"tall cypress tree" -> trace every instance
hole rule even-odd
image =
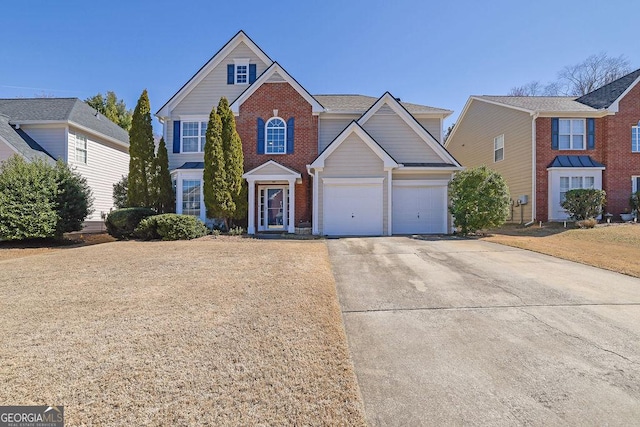
[[[243,182],[244,162],[241,140],[237,132],[234,115],[230,108],[228,101],[224,96],[219,101],[217,112],[221,119],[222,123],[222,141],[225,163],[227,184],[233,202],[226,216],[230,218],[242,218],[246,217],[247,203],[246,185],[243,186]]]
[[[155,170],[153,134],[150,111],[150,105],[146,88],[142,93],[135,108],[133,115],[131,128],[129,132],[130,145],[129,150],[130,157],[128,181],[128,198],[129,206],[154,207],[156,199],[154,187],[156,171]]]
[[[175,196],[169,170],[168,159],[168,155],[164,138],[161,138],[159,144],[156,159],[156,182],[155,186],[157,193],[156,209],[158,213],[164,213],[175,212]]]
[[[225,229],[228,229],[228,217],[229,213],[232,209],[233,201],[231,193],[228,185],[222,136],[222,122],[214,107],[210,114],[206,135],[204,158],[203,185],[204,201],[208,218],[220,218],[224,219]]]

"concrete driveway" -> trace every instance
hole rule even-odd
[[[350,348],[370,425],[410,426],[419,425],[636,425],[640,424],[640,280],[539,254],[481,241],[456,239],[415,239],[408,237],[380,237],[327,240]]]

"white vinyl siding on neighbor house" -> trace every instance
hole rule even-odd
[[[21,129],[26,133],[47,151],[55,159],[61,159],[64,161],[68,161],[67,156],[71,157],[75,160],[75,148],[74,144],[70,144],[65,132],[66,132],[66,125],[57,125],[44,127],[41,125],[22,125]]]
[[[495,138],[494,139],[494,162],[498,162],[503,160],[504,158],[504,134],[503,134]]]
[[[388,106],[384,105],[370,118],[365,122],[362,126],[380,145],[393,159],[399,163],[441,163],[442,159],[424,140],[420,138],[410,126]]]
[[[585,128],[585,119],[559,119],[558,148],[561,150],[584,150],[585,148],[586,135]]]
[[[217,106],[221,97],[225,96],[230,103],[238,97],[247,87],[246,85],[227,84],[227,65],[231,64],[235,65],[234,59],[244,58],[249,59],[250,63],[256,64],[257,77],[264,72],[267,67],[243,41],[210,73],[180,101],[170,113],[172,117],[183,114],[200,114],[208,116],[214,106]]]
[[[442,119],[438,118],[416,118],[417,121],[441,144],[443,143],[442,138]]]
[[[326,160],[324,170],[319,173],[318,194],[318,216],[317,220],[319,233],[324,235],[323,228],[323,210],[324,206],[323,199],[323,178],[384,178],[382,185],[382,189],[383,207],[382,211],[383,217],[383,234],[387,232],[387,219],[388,193],[387,174],[384,170],[383,161],[356,135],[351,134]]]
[[[319,130],[318,141],[318,153],[320,153],[344,130],[352,121],[358,119],[358,115],[342,117],[330,117],[330,118],[320,115],[318,123]]]
[[[632,144],[632,149],[631,151],[635,153],[640,153],[640,127],[638,126],[633,126],[632,129],[632,138],[631,136]]]
[[[93,135],[71,128],[69,130],[68,145],[74,149],[69,153],[75,153],[76,134],[85,135],[87,143],[87,163],[77,162],[74,157],[68,162],[70,166],[87,179],[88,183],[92,190],[94,199],[93,206],[94,211],[87,221],[102,221],[101,213],[108,213],[113,207],[113,184],[119,181],[123,176],[128,174],[129,156],[127,148],[103,140]]]

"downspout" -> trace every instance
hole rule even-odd
[[[523,225],[527,227],[535,223],[536,207],[537,196],[536,191],[536,170],[537,166],[536,157],[536,120],[540,114],[536,112],[532,116],[532,194],[531,201],[532,199],[531,207],[532,205],[531,221]]]

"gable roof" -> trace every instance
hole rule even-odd
[[[369,96],[353,94],[327,94],[313,96],[324,106],[327,113],[343,113],[362,114],[368,110],[379,98]],[[412,114],[428,114],[441,115],[444,117],[451,115],[453,111],[445,109],[410,103],[400,101],[400,104]]]
[[[9,118],[4,115],[0,115],[0,141],[5,143],[17,153],[21,155],[28,160],[41,159],[48,163],[55,164],[55,159],[42,147],[22,130],[20,129],[16,129],[9,124]]]
[[[262,61],[268,65],[273,62],[266,53],[245,34],[241,29],[237,34],[233,37],[201,67],[160,109],[156,112],[156,116],[168,116],[168,105],[179,102],[196,86],[218,65],[225,59],[227,55],[241,43],[244,42]]]
[[[615,104],[636,84],[640,81],[640,68],[622,77],[599,88],[576,99],[577,102],[584,104],[597,109],[603,109],[608,108]],[[615,111],[617,111],[617,105],[615,105]]]
[[[430,132],[423,127],[407,110],[390,92],[385,92],[358,120],[358,125],[363,125],[385,104],[389,106],[431,149],[443,159],[444,163],[449,163],[456,166],[460,166],[459,162],[432,136]]]
[[[570,113],[581,112],[595,112],[597,110],[590,106],[577,102],[576,97],[562,96],[493,96],[484,95],[480,96],[472,96],[474,99],[501,104],[508,107],[513,107],[530,113],[547,112],[554,112],[559,113],[566,112]]]
[[[277,169],[282,171],[282,176],[291,176],[298,179],[301,178],[301,174],[297,171],[287,167],[271,159],[266,162],[243,174],[242,177],[245,179],[257,174],[260,170],[268,166],[275,166]],[[259,178],[265,179],[264,175]]]
[[[238,116],[240,105],[246,100],[263,84],[276,73],[279,75],[299,93],[312,107],[312,114],[318,114],[324,111],[324,107],[303,87],[281,66],[277,62],[273,62],[254,82],[233,101],[230,107],[234,114]]]
[[[328,145],[308,167],[309,168],[323,168],[326,160],[350,135],[355,134],[382,160],[385,168],[394,168],[400,166],[374,139],[358,122],[354,120]]]
[[[18,98],[14,99],[0,99],[0,113],[9,117],[10,123],[18,125],[23,124],[50,123],[68,123],[100,135],[121,145],[129,146],[129,137],[126,131],[90,106],[77,98]]]

